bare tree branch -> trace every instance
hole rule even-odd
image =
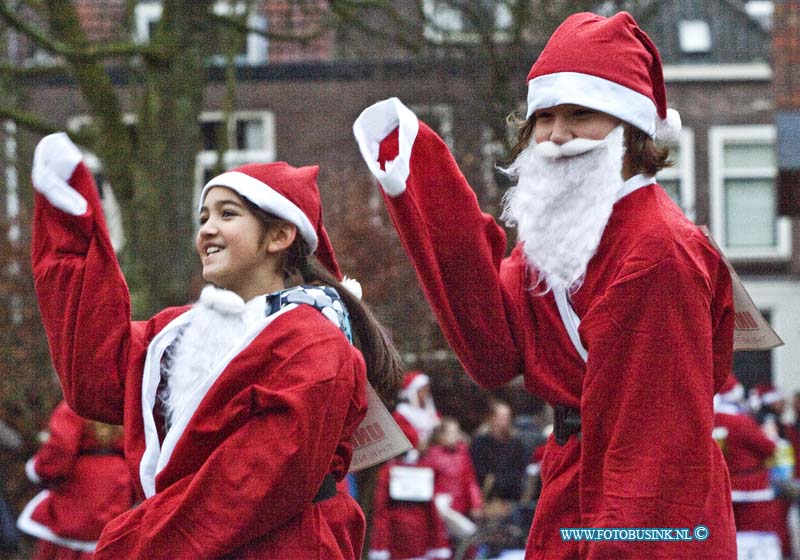
[[[0,105],[0,119],[13,120],[18,126],[33,132],[43,135],[49,134],[63,130],[63,127],[55,125],[44,120],[33,114],[13,107],[9,107]],[[79,145],[90,146],[95,142],[93,136],[84,133],[76,132],[70,132],[70,138]]]
[[[419,54],[425,46],[424,41],[420,40],[421,35],[413,31],[404,17],[400,14],[392,3],[381,0],[333,0],[328,3],[331,11],[341,25],[354,30],[390,41],[397,46],[405,48],[415,54]],[[382,27],[370,25],[363,10],[374,9],[388,18],[393,25]],[[388,31],[390,27],[392,31]]]
[[[4,1],[0,1],[0,18],[17,31],[27,36],[39,46],[51,53],[63,56],[73,62],[97,60],[113,57],[127,57],[139,55],[149,60],[157,61],[163,57],[162,53],[147,45],[141,45],[131,42],[121,42],[109,43],[102,46],[95,44],[89,44],[80,47],[66,44],[50,37],[42,30],[19,17],[15,10]]]
[[[333,26],[333,21],[332,19],[327,23],[320,24],[318,28],[308,32],[299,34],[274,32],[249,26],[245,19],[232,16],[228,16],[214,13],[210,13],[209,17],[211,21],[225,27],[240,31],[243,34],[253,34],[264,37],[270,40],[280,42],[296,42],[302,44],[308,43],[320,37],[331,30]]]
[[[0,75],[16,79],[23,79],[29,77],[63,76],[67,74],[66,68],[62,65],[44,66],[27,67],[6,63],[0,62]]]

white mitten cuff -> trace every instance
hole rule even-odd
[[[412,148],[419,129],[419,122],[415,114],[397,98],[393,97],[370,106],[363,111],[353,125],[353,131],[361,153],[369,169],[380,183],[387,194],[392,197],[400,196],[406,189],[406,183],[410,174],[410,160]],[[385,171],[380,169],[378,161],[380,143],[394,128],[399,126],[398,154],[394,160],[385,162]]]
[[[85,214],[88,206],[86,199],[67,182],[83,158],[82,154],[65,133],[61,132],[46,136],[38,144],[34,153],[32,172],[32,180],[34,188],[39,192],[55,207],[67,213],[77,216]]]

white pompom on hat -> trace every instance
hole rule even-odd
[[[681,127],[680,117],[675,109],[668,111],[661,59],[658,50],[644,31],[640,29],[633,17],[625,11],[608,18],[590,13],[580,13],[570,16],[556,29],[528,74],[528,118],[536,111],[562,104],[576,104],[612,115],[640,129],[650,136],[664,142],[676,140]]]
[[[323,224],[321,203],[319,189],[316,182],[319,170],[318,166],[294,167],[285,162],[247,164],[221,174],[211,179],[203,188],[200,198],[201,209],[208,190],[216,186],[229,188],[266,212],[294,224],[312,252],[323,266],[340,281],[342,276],[331,244]]]

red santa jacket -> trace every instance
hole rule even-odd
[[[46,487],[25,507],[18,520],[18,527],[25,533],[70,549],[86,552],[93,551],[103,528],[108,522],[134,505],[135,493],[123,451],[123,443],[121,433],[108,442],[101,437],[95,423],[88,421],[74,413],[65,402],[61,402],[53,412],[49,424],[49,437],[34,457],[27,462],[26,471],[31,480]]]
[[[465,515],[469,515],[471,511],[482,509],[482,497],[472,461],[467,445],[462,442],[452,448],[442,445],[432,445],[425,454],[425,460],[436,471],[436,494],[450,494],[453,499],[451,505],[452,509]]]
[[[540,296],[529,289],[537,280],[518,245],[506,259],[506,236],[491,216],[481,212],[475,196],[443,141],[395,98],[366,109],[353,127],[363,156],[382,185],[389,212],[444,334],[469,374],[484,387],[493,389],[523,374],[526,388],[549,402],[581,410],[582,434],[559,446],[550,438],[541,473],[543,486],[527,548],[527,558],[591,558],[644,557],[673,559],[707,557],[710,550],[720,558],[735,558],[735,533],[725,461],[711,435],[713,422],[712,399],[731,369],[733,321],[730,274],[718,253],[651,177],[635,176],[625,186],[631,193],[617,201],[581,288],[571,296],[571,304],[580,319],[579,337],[589,356],[585,363],[568,336],[552,292]],[[670,542],[572,542],[561,540],[559,527],[684,527],[690,529],[705,524],[711,534],[706,541]]]
[[[748,502],[773,500],[775,496],[769,480],[769,470],[765,463],[773,454],[776,447],[775,443],[766,436],[757,423],[750,415],[730,405],[717,409],[714,417],[715,429],[724,429],[724,436],[719,439],[730,473],[733,502]]]
[[[425,458],[417,459],[417,450],[412,450],[402,458],[390,460],[381,467],[378,474],[373,501],[372,526],[370,537],[369,560],[434,560],[450,558],[452,553],[449,546],[445,527],[436,509],[432,494],[430,499],[425,501],[412,501],[393,498],[390,488],[391,472],[395,467],[432,469]]]
[[[96,554],[97,559],[208,559],[228,556],[238,558],[354,558],[353,542],[360,543],[360,537],[340,542],[345,527],[363,527],[363,513],[351,497],[337,494],[337,515],[325,516],[330,509],[312,501],[328,472],[340,480],[348,469],[352,453],[350,437],[366,412],[364,359],[336,326],[309,305],[289,305],[265,318],[244,337],[228,363],[221,363],[207,386],[198,387],[194,399],[161,442],[154,413],[162,357],[182,326],[191,321],[192,311],[187,307],[167,309],[145,322],[130,322],[130,297],[111,246],[94,182],[86,165],[76,162],[74,169],[60,170],[89,205],[79,216],[59,210],[37,193],[32,248],[35,287],[53,361],[69,405],[81,415],[113,423],[124,423],[126,455],[144,500],[138,507],[112,521],[101,535]]]

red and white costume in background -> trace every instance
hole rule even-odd
[[[26,465],[26,472],[32,482],[46,486],[23,510],[16,524],[20,530],[40,540],[34,556],[34,560],[53,560],[61,558],[90,559],[102,530],[107,523],[133,506],[136,498],[128,467],[124,457],[122,436],[108,443],[98,441],[91,423],[76,414],[62,401],[52,413],[49,424],[49,438]]]
[[[651,177],[636,175],[624,183],[579,290],[558,301],[553,292],[536,295],[537,271],[530,266],[519,244],[507,258],[505,232],[484,212],[444,142],[394,97],[364,110],[353,129],[366,164],[381,183],[389,212],[444,334],[468,373],[484,387],[495,388],[523,374],[527,389],[550,403],[580,410],[583,430],[560,447],[550,436],[541,471],[543,485],[526,551],[526,558],[555,559],[663,558],[668,560],[737,557],[728,473],[722,453],[712,438],[713,418],[712,399],[732,368],[733,311],[730,274],[718,253]],[[553,66],[529,81],[529,111],[571,102],[616,115],[650,134],[669,120],[658,52],[627,13],[606,19],[592,14],[576,14],[558,29],[538,60]],[[571,542],[561,540],[559,527],[694,529],[698,524],[708,527],[707,540],[682,542]]]
[[[756,421],[745,409],[732,402],[720,402],[715,406],[714,425],[730,473],[733,508],[737,531],[760,531],[778,533],[778,523],[781,511],[769,479],[769,470],[765,462],[775,453],[776,444],[765,435]]]
[[[373,504],[369,551],[368,556],[369,560],[438,560],[449,559],[452,554],[448,540],[445,526],[436,508],[433,498],[426,501],[403,501],[393,499],[390,494],[390,482],[392,467],[405,467],[434,468],[418,451],[419,435],[407,424],[399,424],[404,433],[414,447],[401,457],[392,459],[380,467],[376,481]],[[438,475],[434,474],[434,489]]]
[[[144,501],[135,509],[117,518],[107,526],[98,543],[96,558],[120,559],[303,558],[351,559],[360,557],[364,525],[363,512],[345,492],[319,503],[311,503],[328,472],[341,481],[348,469],[352,452],[349,439],[366,412],[364,359],[339,329],[312,306],[291,304],[260,320],[214,368],[214,375],[199,386],[164,438],[160,438],[157,396],[163,354],[194,314],[193,307],[168,308],[145,322],[130,322],[130,297],[109,239],[94,182],[77,149],[61,134],[45,138],[37,149],[33,177],[37,189],[32,252],[37,295],[54,362],[67,402],[80,414],[106,422],[124,424],[126,456]]]
[[[400,401],[393,412],[394,419],[400,426],[408,426],[403,428],[405,433],[409,429],[414,431],[423,447],[427,446],[435,429],[441,422],[441,417],[436,408],[432,394],[428,394],[424,403],[420,402],[418,393],[420,389],[430,385],[430,378],[425,374],[417,371],[407,372],[404,377],[403,386],[399,394]]]

